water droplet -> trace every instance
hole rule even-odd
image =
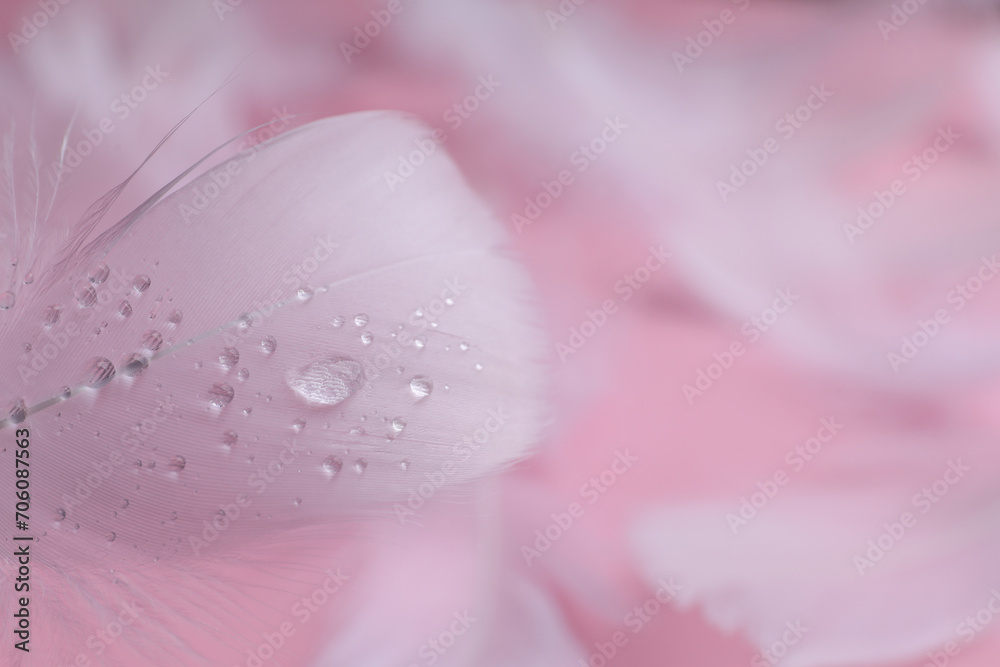
[[[55,512],[56,520],[57,522],[65,519],[67,515],[66,511],[61,508],[57,508]]]
[[[169,322],[175,325],[179,324],[183,320],[183,315],[182,311],[178,310],[173,310],[168,317]]]
[[[366,332],[362,334],[361,339],[362,343],[366,345],[370,345],[374,339],[374,335],[370,332]]]
[[[127,499],[123,499],[120,504],[121,509],[125,509],[129,507],[129,502]]]
[[[261,341],[261,349],[264,354],[269,355],[273,354],[276,350],[277,346],[277,340],[272,336],[265,336]]]
[[[418,336],[414,338],[414,346],[419,349],[425,347],[427,340],[425,336]]]
[[[64,386],[60,393],[60,397],[64,399],[69,399],[72,395],[72,391],[70,387]]]
[[[406,425],[405,420],[400,417],[395,417],[392,422],[392,427],[395,431],[399,432],[405,429]]]
[[[44,319],[44,324],[47,328],[53,326],[59,322],[61,317],[61,307],[53,305],[46,308]]]
[[[326,405],[338,404],[350,397],[363,385],[362,366],[352,359],[340,357],[333,357],[328,359],[311,363],[300,370],[289,381],[289,386],[304,399],[311,403]]]
[[[336,456],[330,455],[324,460],[323,467],[329,474],[333,475],[338,473],[341,471],[343,464],[342,459]]]
[[[174,455],[170,460],[167,465],[168,469],[174,472],[179,472],[184,470],[186,466],[186,461],[185,457],[178,455]]]
[[[126,300],[124,300],[120,303],[118,311],[120,316],[124,318],[128,318],[132,315],[133,311],[131,304]]]
[[[239,351],[236,348],[228,347],[223,349],[223,350],[219,357],[220,363],[228,370],[233,368],[239,363],[240,357]]]
[[[483,370],[483,365],[479,363],[476,363],[474,367],[475,367],[475,370],[479,371]]]
[[[238,374],[238,378],[240,381],[244,381],[248,380],[250,376],[250,371],[246,368],[242,368]]]
[[[307,287],[302,288],[298,289],[297,294],[298,299],[302,301],[307,301],[313,297],[314,292],[311,288]]]
[[[110,274],[110,269],[105,263],[101,263],[91,273],[89,278],[91,283],[96,284],[101,284],[106,281]]]
[[[243,313],[238,319],[238,326],[241,332],[245,332],[252,326],[253,322],[253,316],[249,313]]]
[[[461,342],[459,346],[460,350],[463,351],[467,351],[469,348],[469,344],[465,342]]]
[[[409,460],[404,460],[400,462],[400,466],[403,471],[405,471],[409,469],[410,465],[411,465]]]
[[[336,316],[331,323],[333,327],[338,328],[342,327],[345,323],[345,319],[341,316]]]
[[[88,308],[93,306],[97,301],[98,296],[95,288],[87,282],[81,280],[74,288],[74,294],[77,301],[81,308]]]
[[[235,446],[238,441],[238,433],[233,430],[228,430],[223,433],[222,438],[223,443],[230,448]]]
[[[300,418],[295,420],[292,425],[292,429],[296,432],[301,432],[306,425],[306,421]]]
[[[116,373],[115,367],[111,361],[102,357],[95,357],[90,360],[87,367],[84,383],[89,387],[94,388],[99,388],[108,384],[114,377]]]
[[[134,377],[139,375],[148,367],[149,363],[148,359],[144,356],[136,353],[131,355],[122,367],[122,372],[129,377]]]
[[[368,324],[369,318],[367,314],[361,313],[355,316],[354,321],[357,327],[362,327]]]
[[[145,275],[139,275],[134,278],[132,285],[136,292],[141,293],[146,291],[150,287],[151,281],[149,277]]]
[[[115,541],[117,537],[116,533],[113,532],[109,532],[106,536],[106,541],[111,542]]]
[[[350,434],[353,435],[357,436],[364,435],[365,432],[363,428],[359,427],[355,427],[350,430]]]
[[[33,283],[34,279],[33,273],[32,272],[28,272],[25,276],[23,281],[25,285],[29,285]]]
[[[413,395],[418,399],[422,399],[428,396],[433,391],[433,382],[428,376],[418,375],[411,379],[410,384],[410,389]]]
[[[295,498],[293,502],[296,507],[301,505],[302,503],[302,499],[297,497],[298,498]]]
[[[11,406],[8,411],[8,419],[13,424],[19,424],[23,422],[27,419],[28,413],[24,399],[17,399]]]
[[[11,308],[15,305],[15,294],[11,291],[4,291],[0,296],[0,310],[7,310]]]
[[[195,362],[194,366],[196,370],[200,370],[203,366],[203,362],[199,360]]]
[[[361,458],[355,462],[353,467],[356,473],[360,474],[364,472],[368,464],[366,460]]]
[[[232,386],[224,383],[215,383],[209,391],[210,404],[218,408],[223,408],[231,402],[235,396],[235,391]]]
[[[253,408],[251,407],[246,407],[242,411],[245,416],[249,416],[252,414]]]
[[[148,350],[155,352],[159,350],[162,346],[163,342],[162,334],[155,330],[149,330],[144,333],[142,342],[144,347]]]

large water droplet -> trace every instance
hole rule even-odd
[[[230,347],[225,347],[219,357],[220,362],[228,371],[238,364],[240,359],[240,353],[236,348]]]
[[[0,310],[8,310],[15,305],[15,294],[11,291],[4,291],[0,296]]]
[[[108,384],[114,377],[116,373],[115,367],[111,361],[102,357],[95,357],[90,360],[87,367],[84,383],[89,387],[94,388],[99,388]]]
[[[130,356],[122,367],[122,372],[129,377],[134,377],[139,375],[148,367],[149,363],[148,359],[144,356],[138,353],[130,355]]]
[[[222,383],[216,383],[209,391],[209,397],[211,405],[218,408],[222,408],[229,404],[233,399],[235,395],[235,391],[232,386]]]
[[[92,307],[97,301],[98,296],[95,288],[87,282],[80,280],[74,288],[74,294],[80,307],[85,308]]]
[[[296,433],[300,432],[304,429],[306,425],[306,421],[300,418],[293,421],[292,428]]]
[[[405,429],[406,423],[404,419],[400,417],[395,417],[392,422],[392,427],[395,431],[400,432]]]
[[[302,288],[298,289],[297,294],[298,299],[302,301],[307,301],[313,297],[314,292],[311,288],[307,287]]]
[[[110,274],[110,269],[105,263],[101,263],[92,271],[89,278],[91,283],[96,284],[101,284],[106,281]]]
[[[133,311],[131,304],[126,300],[124,300],[120,303],[118,311],[120,316],[124,318],[128,318],[132,315]]]
[[[11,423],[15,424],[19,424],[23,422],[27,419],[28,413],[24,399],[17,399],[11,406],[8,411],[8,418]]]
[[[374,334],[370,332],[364,332],[361,337],[362,344],[369,345],[374,341]]]
[[[362,313],[355,315],[354,321],[357,327],[361,327],[365,326],[369,321],[369,315]]]
[[[144,347],[152,352],[156,352],[162,347],[163,341],[162,334],[155,330],[149,330],[144,333],[142,342]]]
[[[134,278],[132,285],[136,292],[141,293],[146,291],[150,287],[151,281],[149,277],[145,275],[139,275]]]
[[[416,398],[421,399],[427,397],[433,391],[433,382],[428,376],[418,375],[411,379],[410,384],[410,389],[412,393]]]
[[[340,472],[343,466],[343,462],[341,458],[331,455],[324,460],[323,466],[329,475],[334,475]]]
[[[265,336],[261,341],[261,349],[264,354],[268,355],[272,354],[276,351],[277,345],[277,340],[272,336]]]
[[[182,311],[178,310],[173,310],[168,317],[169,322],[175,325],[179,324],[183,320],[183,315]]]
[[[363,383],[362,366],[350,358],[334,357],[328,359],[312,363],[303,368],[288,380],[289,386],[307,402],[324,405],[334,405],[340,403],[355,393]]]

